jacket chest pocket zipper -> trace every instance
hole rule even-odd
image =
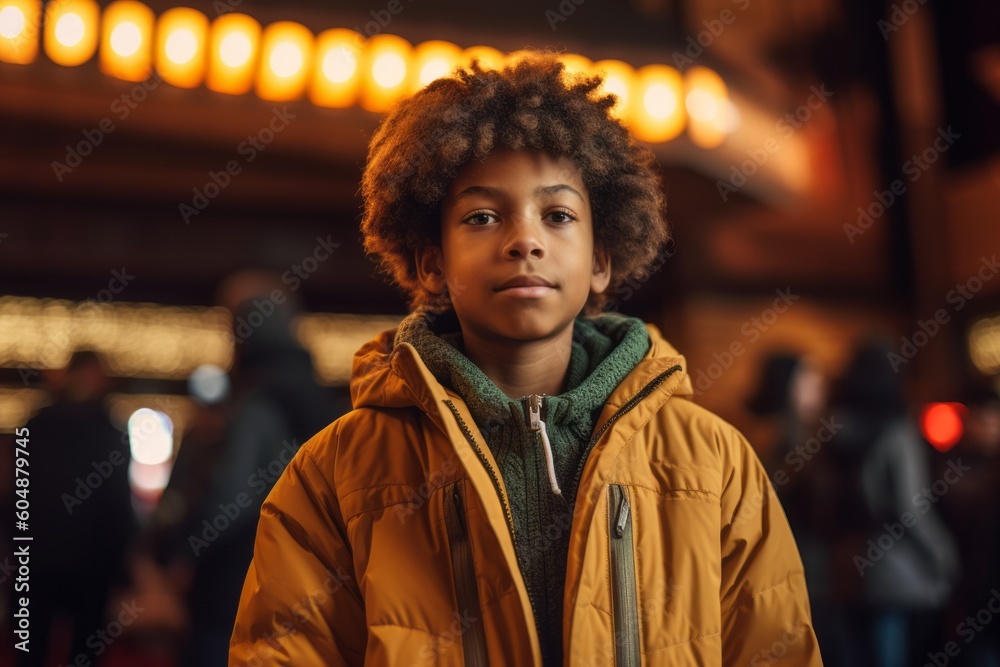
[[[458,620],[460,621],[464,660],[466,666],[488,666],[488,656],[471,545],[468,533],[463,499],[459,482],[453,485],[447,493],[445,500],[445,519],[448,536],[456,596]]]
[[[612,484],[609,488],[609,511],[610,555],[613,623],[616,667],[640,667],[639,629],[634,557],[632,512],[626,487]]]

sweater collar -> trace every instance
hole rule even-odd
[[[571,353],[567,376],[567,391],[558,396],[547,396],[545,400],[545,421],[554,424],[594,420],[615,388],[646,354],[650,347],[650,337],[643,320],[614,313],[609,313],[591,317],[579,317],[574,322]],[[474,420],[485,433],[504,422],[513,419],[524,419],[525,407],[521,400],[508,397],[463,352],[461,330],[454,311],[435,312],[419,308],[403,320],[396,332],[394,347],[404,342],[409,343],[416,349],[427,368],[441,384],[458,394],[466,403]]]

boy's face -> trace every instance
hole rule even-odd
[[[464,332],[474,332],[479,338],[529,341],[552,337],[565,332],[586,303],[591,291],[601,293],[610,281],[610,266],[605,252],[595,249],[590,201],[579,170],[570,159],[537,152],[497,150],[483,162],[473,161],[458,172],[441,206],[441,247],[428,246],[417,253],[418,273],[424,287],[437,294],[446,286]]]

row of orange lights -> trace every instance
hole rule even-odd
[[[79,66],[98,54],[100,69],[107,75],[129,81],[142,81],[154,72],[166,82],[187,89],[202,85],[216,92],[237,95],[252,91],[263,100],[288,101],[307,96],[316,106],[337,107],[359,106],[371,111],[384,112],[396,101],[477,57],[486,68],[498,68],[521,52],[505,55],[493,47],[477,46],[465,49],[439,39],[413,45],[397,35],[378,34],[367,39],[354,30],[335,28],[316,34],[296,22],[280,21],[264,27],[248,14],[226,13],[212,20],[197,10],[185,7],[173,8],[156,17],[149,7],[134,0],[118,0],[101,9],[95,0],[53,0],[44,5],[37,0],[0,0],[0,61],[28,65],[38,57],[40,31],[43,50],[50,60],[62,66]],[[575,53],[561,55],[568,73],[603,73],[607,90],[620,98],[613,111],[641,140],[658,143],[675,138],[686,128],[694,143],[707,149],[719,145],[739,122],[722,77],[707,67],[695,66],[682,73],[668,65],[652,64],[637,69],[619,60],[592,61]]]

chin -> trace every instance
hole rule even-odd
[[[513,315],[498,322],[498,333],[509,339],[527,341],[548,338],[558,335],[568,326],[572,327],[573,317],[559,317],[551,309],[547,311],[524,312]]]

